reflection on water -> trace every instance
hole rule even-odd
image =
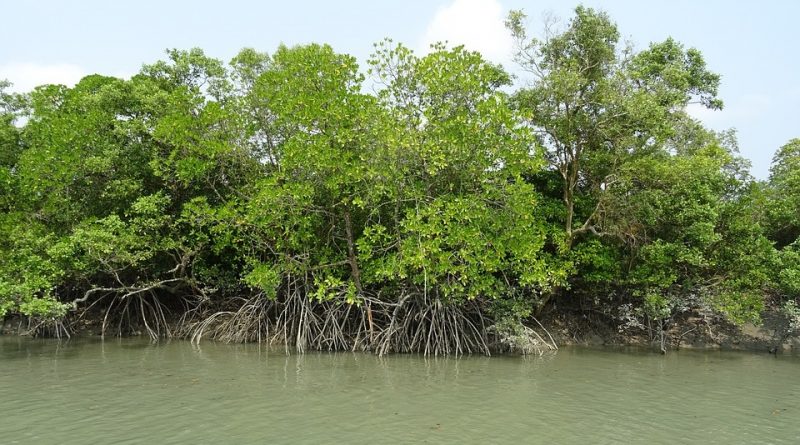
[[[138,339],[113,340],[85,339],[64,342],[0,336],[0,443],[47,444],[123,443],[371,443],[781,443],[800,444],[800,358],[764,354],[679,351],[663,356],[646,352],[567,348],[545,357],[469,357],[454,359],[400,355],[381,358],[366,354],[324,353],[290,355],[260,346],[205,343],[199,346],[179,341],[154,344]]]

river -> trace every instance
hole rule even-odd
[[[660,355],[645,351],[569,348],[541,357],[493,357],[429,358],[407,355],[382,357],[357,353],[324,353],[290,354],[253,345],[201,344],[175,341],[153,344],[143,339],[73,339],[69,342],[0,336],[0,444],[187,444],[302,443],[381,444],[398,443],[508,444],[551,443],[563,444],[646,443],[800,444],[800,356],[749,353],[681,351]]]

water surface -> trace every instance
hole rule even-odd
[[[649,443],[800,444],[800,357],[749,353],[678,351],[663,356],[647,352],[568,348],[544,357],[499,357],[429,358],[401,355],[379,358],[368,354],[336,353],[287,354],[255,345],[202,344],[198,347],[179,340],[154,344],[138,339],[56,341],[0,336],[0,444],[82,444],[309,443],[377,444],[396,443],[557,443],[562,444]]]

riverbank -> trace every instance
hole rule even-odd
[[[540,317],[541,326],[530,327],[530,335],[538,335],[544,338],[551,336],[554,343],[559,346],[636,346],[664,352],[682,349],[711,350],[737,350],[776,353],[800,353],[800,334],[792,330],[790,321],[784,313],[778,310],[769,310],[762,314],[762,324],[748,323],[738,326],[718,316],[698,310],[688,311],[661,325],[639,321],[628,320],[623,323],[620,319],[599,312],[551,310]],[[85,315],[81,317],[75,317],[67,324],[69,336],[82,337],[102,336],[102,317]],[[22,317],[8,317],[0,322],[0,335],[30,335],[32,326]],[[143,335],[142,331],[133,331],[129,336]]]
[[[761,324],[746,323],[740,326],[731,323],[722,318],[694,309],[683,314],[662,327],[652,324],[648,326],[643,323],[621,323],[606,316],[590,313],[580,314],[560,313],[547,318],[543,323],[559,345],[604,346],[635,346],[646,347],[658,350],[696,349],[701,350],[736,350],[777,353],[800,353],[800,335],[790,327],[790,320],[780,310],[769,310],[762,314]]]

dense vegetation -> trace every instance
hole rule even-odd
[[[580,6],[566,28],[537,40],[527,37],[522,12],[512,12],[506,22],[518,45],[517,60],[531,78],[512,92],[512,76],[476,53],[439,45],[423,58],[388,40],[378,44],[364,74],[353,58],[322,44],[279,48],[271,55],[245,48],[227,66],[197,50],[168,52],[168,60],[148,65],[129,80],[92,74],[71,88],[46,84],[25,95],[2,93],[0,101],[0,316],[24,314],[37,330],[60,334],[80,313],[100,319],[105,333],[216,338],[231,341],[278,340],[299,348],[455,353],[550,344],[535,318],[544,312],[584,311],[635,324],[668,322],[674,315],[691,308],[719,314],[736,323],[757,319],[767,304],[795,310],[800,285],[800,139],[779,149],[769,182],[754,182],[737,150],[734,134],[710,132],[684,111],[693,102],[718,110],[720,77],[707,69],[701,53],[670,39],[637,52],[621,44],[617,26],[603,13]]]

